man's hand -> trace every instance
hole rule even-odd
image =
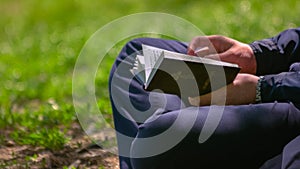
[[[253,103],[255,102],[256,94],[256,87],[259,77],[249,74],[238,74],[234,81],[232,83],[225,87],[219,89],[210,93],[200,96],[192,98],[188,98],[191,105],[197,106],[218,105],[239,105]]]
[[[211,35],[213,36],[200,36],[193,38],[189,45],[188,52],[189,55],[193,55],[201,57],[209,58],[237,64],[241,67],[241,73],[245,73],[254,74],[256,73],[257,66],[256,59],[253,52],[251,48],[248,44],[245,44],[230,38],[223,36],[215,35]]]

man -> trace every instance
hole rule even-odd
[[[181,42],[170,40],[144,38],[132,40],[125,45],[112,68],[109,81],[112,106],[120,156],[120,169],[135,168],[216,168],[295,168],[300,168],[300,137],[296,137],[300,134],[300,64],[296,63],[300,61],[300,28],[295,29],[289,29],[272,38],[256,41],[248,45],[226,37],[216,35],[204,37],[196,37],[187,45]],[[194,55],[199,57],[218,58],[224,61],[235,63],[241,67],[241,71],[232,84],[202,96],[191,98],[186,102],[174,95],[144,91],[143,86],[129,71],[132,67],[135,60],[135,56],[140,53],[142,44],[150,45],[172,51]],[[211,136],[203,142],[199,142],[199,137],[204,131],[205,120],[218,115],[212,113],[212,109],[221,110],[222,116]],[[197,51],[204,47],[208,47],[208,50]],[[226,106],[221,105],[226,97]]]

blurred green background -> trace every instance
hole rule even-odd
[[[113,20],[126,15],[141,12],[162,12],[172,14],[190,21],[206,34],[219,34],[228,36],[247,43],[260,39],[270,37],[287,28],[297,27],[300,23],[300,1],[295,0],[279,1],[262,1],[258,0],[248,1],[232,0],[234,1],[210,0],[195,1],[189,0],[148,0],[144,1],[136,0],[125,0],[121,1],[107,0],[90,1],[66,0],[55,1],[51,0],[0,0],[0,7],[1,14],[0,19],[0,111],[0,144],[10,139],[20,144],[29,144],[42,146],[53,149],[63,146],[67,141],[66,131],[76,119],[75,113],[72,102],[72,75],[77,56],[86,41],[97,30]],[[118,49],[110,53],[104,70],[97,73],[96,84],[96,92],[98,99],[99,109],[107,115],[106,119],[111,120],[111,112],[107,89],[107,79],[109,70]]]

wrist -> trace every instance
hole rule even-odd
[[[250,45],[246,44],[244,44],[244,50],[245,48],[244,52],[243,50],[244,54],[243,53],[244,57],[248,58],[247,60],[248,64],[244,66],[246,66],[248,70],[247,74],[248,73],[255,75],[257,71],[257,63],[254,51],[253,50]],[[247,66],[248,65],[248,67]]]

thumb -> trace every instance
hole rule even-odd
[[[191,105],[196,106],[206,106],[211,104],[211,94],[213,93],[208,93],[200,96],[192,97],[188,97],[188,100]]]
[[[196,56],[196,54],[194,50],[192,48],[188,47],[187,52],[187,54],[192,56]]]
[[[200,104],[200,96],[196,96],[198,97],[188,97],[188,100],[191,105],[195,106],[199,106]]]

